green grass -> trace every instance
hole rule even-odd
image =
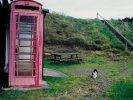
[[[92,56],[88,58],[87,61],[87,62],[92,63],[99,64],[100,65],[107,64],[107,61],[104,60],[97,56]]]
[[[51,89],[49,90],[50,92],[51,93],[56,96],[57,94],[61,92],[66,91],[76,86],[77,86],[86,81],[87,76],[75,75],[74,73],[70,72],[70,70],[77,67],[81,67],[83,65],[81,64],[73,63],[75,64],[69,63],[63,63],[65,64],[57,63],[58,64],[50,63],[52,62],[48,60],[44,60],[44,66],[45,68],[49,68],[62,71],[63,72],[69,76],[68,78],[54,77],[44,77],[44,81],[45,80],[51,85]]]
[[[64,87],[59,87],[58,83],[59,84],[63,82],[61,81],[65,81],[63,79],[65,78],[55,77],[44,77],[44,80],[47,81],[50,86],[52,86],[49,91],[50,93],[54,95],[58,94],[59,89],[62,88]]]
[[[39,90],[27,91],[25,92],[12,90],[8,91],[2,91],[0,94],[0,100],[43,100],[52,99],[52,100],[56,99],[60,97],[64,100],[70,100],[79,99],[83,98],[84,95],[91,95],[92,91],[89,90],[99,89],[100,88],[96,87],[97,82],[91,83],[89,83],[91,78],[90,75],[88,78],[88,75],[82,75],[74,73],[70,70],[92,70],[96,68],[97,69],[106,73],[103,77],[113,82],[111,84],[106,90],[102,90],[103,96],[99,96],[97,100],[101,100],[102,97],[106,100],[106,98],[110,100],[110,99],[115,100],[125,100],[119,97],[126,98],[128,92],[129,96],[128,99],[124,99],[127,100],[132,100],[132,95],[129,94],[129,92],[132,92],[133,86],[133,75],[132,73],[133,69],[132,65],[133,65],[132,61],[133,59],[132,57],[124,56],[121,57],[126,58],[119,61],[108,61],[104,58],[103,60],[103,57],[105,57],[107,53],[100,52],[95,53],[91,53],[93,54],[87,53],[86,54],[83,62],[79,64],[73,63],[75,64],[70,64],[64,63],[66,64],[59,64],[61,63],[56,64],[50,63],[52,62],[48,60],[44,60],[44,67],[47,68],[55,69],[63,72],[69,76],[70,77],[65,78],[55,77],[44,77],[43,79],[47,81],[50,84],[51,88],[47,90]],[[105,81],[106,84],[106,81],[104,79],[100,82]],[[86,86],[86,88],[81,88],[84,86]],[[123,94],[123,93],[127,91],[127,93]]]
[[[109,95],[110,99],[113,100],[133,100],[133,81],[121,80],[119,81],[118,81],[115,83],[113,85],[111,89],[111,93]]]
[[[9,90],[11,91],[0,92],[0,100],[13,100],[17,98],[21,98],[21,93],[19,91]]]

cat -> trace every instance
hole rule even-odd
[[[92,78],[95,79],[97,78],[98,74],[98,70],[96,69],[94,69],[92,73]]]

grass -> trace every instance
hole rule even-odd
[[[133,27],[132,29],[133,25],[132,22],[128,22],[120,20],[115,20],[114,19],[110,20],[110,21],[114,27],[126,37],[129,41],[133,42]]]
[[[129,74],[125,75],[126,73],[127,72],[123,73],[124,72],[119,73],[119,70],[127,68],[127,69],[132,70],[132,58],[128,57],[125,56],[125,57],[127,61],[123,60],[124,61],[110,62],[105,60],[101,57],[94,54],[95,55],[92,55],[88,57],[87,57],[85,61],[79,65],[73,65],[69,64],[61,65],[63,64],[58,64],[54,66],[53,67],[51,63],[51,68],[49,63],[47,60],[45,64],[46,64],[45,67],[56,69],[63,71],[70,74],[71,73],[67,71],[73,69],[80,69],[84,70],[83,69],[87,70],[88,69],[92,69],[97,68],[99,70],[103,70],[107,72],[108,72],[106,76],[109,79],[113,81],[113,85],[109,90],[111,89],[113,91],[107,92],[109,95],[106,94],[105,98],[111,99],[114,100],[118,100],[113,98],[115,98],[114,92],[115,93],[117,93],[117,89],[116,91],[114,88],[114,87],[118,87],[118,91],[121,85],[122,84],[116,84],[119,79],[124,79],[128,80],[131,79],[132,75],[131,73],[131,75]],[[88,80],[87,77],[84,76],[84,81],[81,82],[85,83],[83,82],[87,83],[86,82],[85,78],[86,79]],[[78,80],[83,79],[83,75],[82,77],[77,76]],[[131,89],[130,88],[131,85],[127,86],[127,91]],[[74,86],[78,86],[77,87],[81,85],[82,83],[78,82],[80,83],[75,85]],[[118,92],[121,92],[117,94],[119,94],[121,95],[124,93],[119,91]],[[128,97],[131,99],[132,99],[132,93],[131,96]],[[72,85],[70,86],[71,89],[71,86],[73,87],[73,85],[71,84],[68,85]],[[124,94],[124,95],[126,99],[126,94]],[[67,81],[69,83],[69,78]],[[75,78],[74,78],[75,81],[77,79]],[[67,83],[63,83],[64,85]],[[64,90],[65,92],[65,88],[63,88]],[[70,82],[70,83],[72,82],[73,84],[73,81]],[[103,55],[102,52],[101,54]],[[133,83],[133,82],[129,82],[132,83]],[[126,89],[126,84],[125,87]],[[117,96],[120,97],[119,95]],[[100,96],[99,99],[101,98]],[[122,99],[117,99],[120,100]],[[70,78],[72,78],[73,76]],[[65,81],[67,80],[63,80]],[[80,98],[79,96],[78,98]],[[122,100],[124,100],[123,98]],[[49,79],[48,80],[49,82]],[[59,84],[58,85],[59,87]]]
[[[50,93],[54,94],[52,95],[57,95],[59,91],[60,92],[66,91],[74,87],[79,85],[83,82],[85,82],[87,77],[85,76],[76,75],[73,73],[69,71],[75,67],[75,69],[78,65],[80,67],[82,64],[79,65],[77,63],[73,64],[72,63],[68,64],[69,63],[59,64],[61,63],[55,64],[51,63],[49,60],[45,60],[44,67],[53,69],[62,71],[63,72],[69,76],[68,78],[52,77],[44,77],[44,81],[45,80],[52,86],[50,90]]]
[[[100,20],[96,19],[78,19],[71,17],[62,15],[55,13],[51,13],[46,16],[45,27],[45,44],[52,45],[52,44],[57,45],[66,45],[70,47],[75,46],[79,46],[85,49],[90,50],[106,50],[115,49],[122,50],[122,52],[125,48],[123,45],[116,37],[108,28],[108,27],[103,24]],[[132,31],[131,29],[131,32],[126,32],[127,35],[131,33]],[[48,49],[47,46],[46,49]]]
[[[124,80],[121,80],[113,84],[111,94],[109,95],[112,100],[132,100],[133,98],[133,93],[132,95],[133,91],[133,82]]]
[[[84,97],[92,95],[96,93],[93,91],[101,91],[102,95],[97,96],[98,100],[110,99],[109,100],[132,100],[132,93],[131,95],[128,93],[132,92],[133,86],[133,73],[132,75],[133,70],[132,66],[133,64],[133,60],[132,56],[130,57],[126,56],[122,56],[122,57],[127,59],[123,59],[120,61],[108,61],[104,58],[103,60],[103,56],[107,54],[102,52],[100,53],[95,53],[89,54],[91,53],[86,53],[85,59],[82,63],[78,64],[66,64],[59,64],[61,63],[55,64],[52,63],[48,60],[44,60],[44,67],[58,70],[63,72],[69,76],[68,78],[50,77],[44,77],[43,79],[47,81],[50,84],[51,88],[47,90],[41,90],[27,91],[25,92],[12,90],[8,91],[2,91],[0,94],[0,100],[48,100],[50,99],[55,100],[53,99],[70,100],[78,99],[80,100],[84,99]],[[82,75],[72,72],[72,70],[91,70],[95,68],[103,72],[103,78],[98,77],[100,81],[91,81],[91,77],[88,75],[84,74]],[[103,83],[108,83],[109,81],[109,87],[102,89],[100,89],[99,85],[97,84],[101,84],[100,86],[105,86],[107,85]],[[126,98],[127,94],[129,94],[127,99]]]
[[[56,77],[44,77],[44,80],[47,81],[50,86],[52,86],[49,91],[50,93],[54,95],[58,94],[58,91],[61,90],[59,89],[64,87],[59,87],[58,83],[59,84],[61,84],[64,78]]]
[[[100,57],[96,56],[92,56],[88,58],[87,61],[87,62],[92,63],[99,64],[100,65],[107,64],[107,61],[101,59]]]

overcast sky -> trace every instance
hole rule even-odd
[[[49,12],[53,11],[66,14],[67,15],[72,16],[78,18],[96,18],[96,13],[98,12],[104,17],[108,19],[113,18],[123,18],[127,16],[128,17],[133,17],[133,0],[35,0],[37,1],[41,3],[42,3],[44,8],[47,8],[51,11]]]

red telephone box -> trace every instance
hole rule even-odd
[[[42,79],[42,57],[43,39],[43,21],[42,6],[40,3],[30,0],[18,0],[16,1],[12,1],[11,6],[10,25],[10,39],[9,62],[9,86],[16,87],[37,87],[41,85]]]

